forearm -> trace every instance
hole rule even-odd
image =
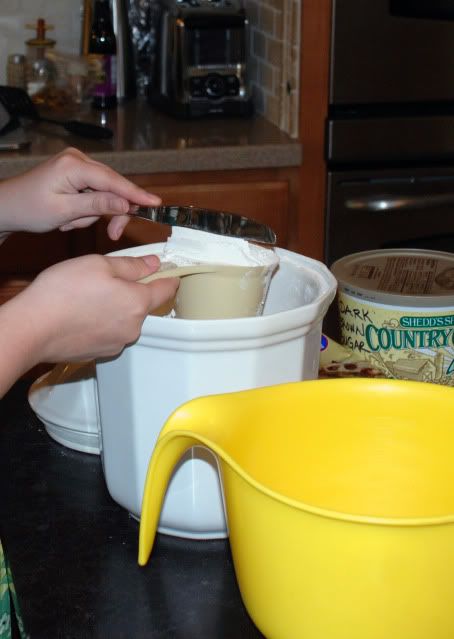
[[[26,208],[25,199],[27,193],[20,184],[20,178],[14,177],[6,180],[0,181],[0,242],[12,232],[23,230],[24,222],[21,217],[31,216],[32,212],[28,210],[23,210]]]
[[[2,397],[17,380],[40,361],[40,344],[33,326],[33,319],[31,313],[24,312],[20,300],[14,298],[0,306],[0,397]]]

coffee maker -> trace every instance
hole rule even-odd
[[[252,101],[247,77],[248,67],[248,18],[240,0],[159,0],[156,55],[148,94],[149,102],[158,108],[178,117],[193,118],[212,115],[233,116],[247,116],[253,113]]]

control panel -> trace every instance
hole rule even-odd
[[[226,96],[233,97],[239,95],[240,82],[236,75],[223,75],[216,73],[211,73],[204,76],[196,76],[190,78],[190,93],[193,98],[202,98],[218,99]]]

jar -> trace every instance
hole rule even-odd
[[[8,86],[24,89],[26,88],[26,62],[24,54],[12,54],[8,56],[7,63],[7,82]]]
[[[42,93],[54,85],[56,81],[57,71],[53,62],[46,58],[46,51],[54,47],[55,41],[46,37],[46,31],[52,29],[54,26],[46,24],[44,19],[38,18],[36,25],[27,25],[27,28],[32,28],[36,29],[36,36],[26,41],[27,49],[26,72],[26,88],[28,93],[35,102],[34,96]]]

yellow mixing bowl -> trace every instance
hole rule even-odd
[[[454,394],[453,388],[416,382],[374,379],[336,379],[301,382],[196,399],[175,410],[163,429],[150,462],[144,495],[140,533],[139,564],[146,564],[152,548],[163,497],[171,473],[182,454],[193,445],[205,445],[219,457],[235,572],[246,608],[257,626],[268,639],[454,639]]]

